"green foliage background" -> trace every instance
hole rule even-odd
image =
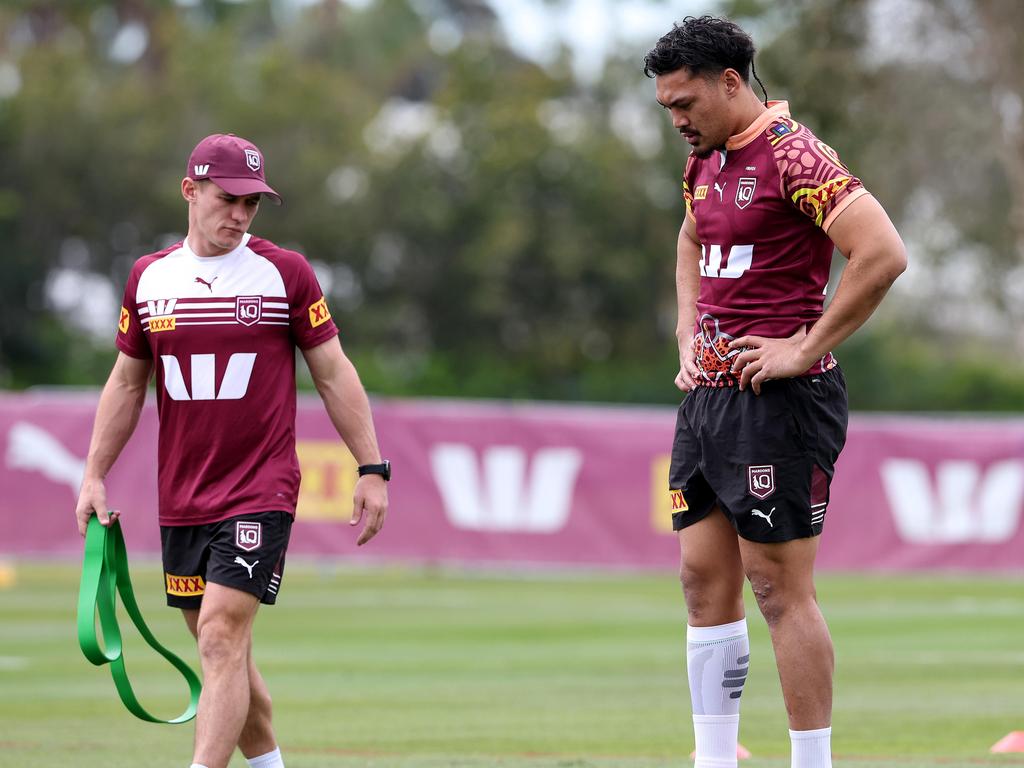
[[[647,46],[614,51],[592,79],[576,78],[567,47],[546,67],[515,54],[485,0],[380,0],[358,7],[327,1],[304,8],[274,1],[91,2],[14,2],[0,8],[0,386],[99,385],[114,358],[111,336],[86,331],[85,316],[109,311],[112,331],[123,283],[133,260],[182,236],[186,217],[178,187],[191,146],[209,132],[234,132],[251,138],[265,151],[270,182],[285,196],[285,207],[261,210],[253,231],[306,253],[321,274],[345,346],[372,393],[668,403],[677,400],[673,268],[675,239],[682,213],[678,186],[686,151],[653,100],[653,85],[639,71]],[[998,144],[975,150],[971,165],[935,162],[966,149],[957,133],[932,147],[921,136],[921,123],[949,112],[922,83],[942,80],[965,118],[984,109],[984,67],[971,80],[905,61],[879,65],[867,58],[867,2],[737,2],[714,5],[749,25],[762,48],[757,64],[773,98],[786,95],[796,115],[836,146],[900,224],[915,220],[914,195],[923,188],[957,240],[912,248],[911,257],[941,266],[966,251],[991,278],[980,298],[1000,329],[1016,322],[998,277],[1019,260],[1013,227],[1004,225],[1013,203],[1013,177],[998,164]],[[936,307],[891,301],[879,317],[840,350],[855,408],[1016,410],[1024,393],[1024,379],[1013,333],[977,335],[936,319]],[[972,183],[990,205],[966,208],[947,188],[951,173]],[[115,52],[125,29],[144,30],[145,50],[129,62]],[[58,278],[77,287],[77,301],[55,302],[52,288]],[[4,67],[16,73],[18,87],[2,95]],[[665,3],[666,29],[678,14]],[[438,42],[439,29],[455,42]]]

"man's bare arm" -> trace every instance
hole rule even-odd
[[[801,331],[787,339],[769,339],[757,336],[744,336],[730,343],[731,348],[748,347],[734,360],[733,371],[741,371],[740,388],[751,386],[757,394],[763,381],[801,375],[828,352],[845,340],[870,317],[898,276],[907,268],[907,256],[902,240],[881,205],[869,194],[855,201],[839,215],[827,232],[840,252],[849,260],[832,300],[823,315],[808,332]]]
[[[109,525],[118,514],[108,512],[104,479],[134,431],[144,402],[152,365],[150,360],[137,359],[120,352],[103,389],[98,406],[76,511],[76,516],[80,533],[84,536],[90,517],[95,513],[103,525]]]
[[[836,218],[827,233],[838,249],[848,260],[834,296],[822,317],[809,332],[802,345],[806,354],[812,361],[820,358],[850,336],[867,320],[878,306],[895,280],[904,272],[907,266],[907,256],[903,242],[885,211],[873,196],[865,195],[855,201]]]
[[[317,389],[335,429],[360,465],[377,463],[381,460],[368,399],[355,368],[342,350],[339,340],[335,337],[303,353]],[[350,525],[357,525],[366,512],[366,523],[357,541],[358,546],[366,543],[381,529],[388,508],[386,481],[380,475],[363,475],[356,483],[353,510]]]
[[[700,247],[694,222],[688,215],[681,226],[677,244],[676,283],[677,307],[677,321],[676,336],[679,349],[680,369],[675,380],[676,386],[684,392],[696,387],[695,378],[698,374],[695,363],[692,343],[694,326],[696,319],[696,304],[699,292],[700,271],[699,273]]]

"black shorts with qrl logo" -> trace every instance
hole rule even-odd
[[[698,387],[685,398],[678,413],[669,480],[673,528],[678,531],[704,518],[717,504],[743,538],[764,544],[820,535],[824,523],[835,462],[845,442],[848,419],[846,384],[839,367],[819,374],[765,382],[759,395],[735,387]]]
[[[288,512],[264,512],[238,516],[214,523],[194,526],[161,526],[162,553],[167,604],[173,607],[199,609],[207,581],[254,594],[265,604],[274,604],[280,587],[293,517]]]

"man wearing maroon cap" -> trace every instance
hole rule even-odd
[[[302,255],[247,233],[264,195],[279,203],[281,198],[265,181],[263,155],[255,145],[235,135],[205,137],[192,152],[180,190],[188,205],[189,228],[185,240],[136,261],[128,280],[115,341],[120,352],[100,399],[76,514],[82,535],[93,513],[106,526],[120,514],[107,508],[104,479],[135,428],[150,376],[156,373],[159,422],[158,497],[167,604],[182,609],[187,625],[196,637],[205,681],[197,715],[193,768],[226,768],[237,745],[254,768],[284,768],[271,721],[271,703],[267,688],[251,657],[252,628],[259,604],[273,604],[282,585],[286,548],[298,498],[299,470],[295,449],[295,346],[301,349],[332,423],[359,464],[350,525],[366,520],[356,543],[365,545],[383,526],[391,464],[380,457],[368,400],[356,371],[339,344],[338,333],[313,270]]]
[[[189,159],[187,174],[193,181],[212,180],[221,189],[231,195],[239,197],[259,193],[267,196],[279,205],[281,197],[266,183],[261,153],[251,142],[231,134],[214,134],[203,139],[194,149]]]
[[[743,601],[744,578],[748,579],[770,633],[789,720],[792,768],[831,768],[833,645],[815,595],[813,569],[828,506],[830,481],[847,432],[847,397],[844,377],[831,351],[867,320],[906,265],[905,247],[883,208],[829,146],[791,117],[786,102],[761,101],[752,88],[754,45],[747,33],[730,21],[706,16],[686,19],[663,36],[645,58],[645,72],[656,80],[656,97],[691,150],[683,175],[684,218],[677,243],[678,389],[688,393],[679,409],[669,477],[669,497],[681,552],[680,574],[687,607],[687,661],[696,749],[694,768],[733,768],[737,763],[740,698],[752,662]],[[827,310],[824,296],[835,249],[849,261]]]

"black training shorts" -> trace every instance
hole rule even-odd
[[[198,610],[207,581],[254,594],[265,604],[274,604],[281,584],[287,546],[293,519],[290,513],[273,511],[236,516],[219,522],[193,526],[161,526],[162,553],[168,606]]]
[[[787,541],[821,534],[836,460],[845,442],[848,417],[845,378],[838,367],[820,374],[764,382],[759,396],[750,389],[699,387],[689,393],[679,408],[668,483],[673,504],[673,528],[678,531],[705,518],[717,504],[744,539],[765,543]]]

